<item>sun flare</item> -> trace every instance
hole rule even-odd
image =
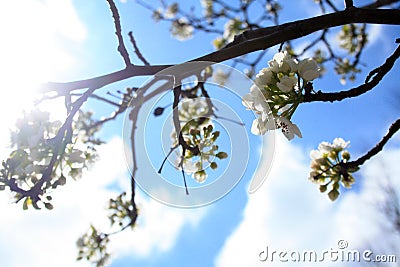
[[[76,61],[70,50],[68,45],[72,43],[81,43],[86,37],[86,30],[76,13],[70,0],[48,1],[27,0],[25,1],[5,1],[0,11],[0,26],[3,38],[0,44],[0,81],[3,93],[0,99],[0,122],[3,129],[0,134],[2,146],[8,146],[9,140],[7,128],[11,128],[15,123],[16,118],[20,116],[22,110],[28,110],[34,108],[34,100],[38,98],[37,90],[40,85],[49,81],[62,79],[65,74],[70,74]],[[55,105],[49,111],[56,114],[60,108]]]

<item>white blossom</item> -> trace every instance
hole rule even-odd
[[[350,154],[347,150],[343,150],[350,144],[341,138],[335,138],[333,143],[325,142],[320,143],[317,150],[311,151],[310,156],[312,160],[310,165],[311,169],[309,180],[320,185],[320,191],[323,192],[329,190],[328,196],[332,201],[336,199],[339,194],[339,183],[343,185],[345,188],[349,188],[356,182],[352,174],[352,173],[358,170],[358,166],[349,167],[344,165],[350,158]]]
[[[242,104],[249,109],[253,110],[258,114],[264,114],[264,117],[269,111],[269,107],[267,103],[264,95],[258,87],[253,85],[250,89],[250,93],[243,96]]]
[[[178,12],[178,4],[176,3],[171,4],[173,5],[168,6],[168,7],[165,13],[165,17],[169,19],[171,19],[175,17],[177,12]]]
[[[260,116],[254,120],[252,124],[251,131],[253,134],[258,135],[264,135],[267,131],[276,129],[274,127],[273,117],[268,117],[268,116],[263,119],[263,118],[264,117]]]
[[[193,26],[189,24],[187,20],[184,18],[180,18],[177,20],[173,21],[173,22],[171,25],[171,34],[176,38],[181,41],[183,41],[192,38],[194,30]]]
[[[273,74],[270,68],[263,68],[256,76],[254,83],[261,89],[262,89],[271,82],[272,76]]]
[[[327,154],[332,153],[330,152],[334,150],[333,149],[332,144],[329,143],[325,141],[319,144],[318,149],[322,154]]]
[[[296,72],[298,67],[297,66],[298,62],[290,56],[287,52],[288,51],[284,51],[278,53],[274,55],[273,60],[269,61],[269,67],[270,65],[272,71],[276,73],[282,72],[286,73],[291,72]]]
[[[193,119],[195,119],[204,115],[208,113],[208,106],[206,102],[205,98],[197,97],[198,98],[187,99],[183,100],[181,106],[179,110],[179,119],[183,122],[188,122]]]
[[[344,139],[340,138],[335,138],[333,142],[333,147],[336,151],[340,151],[345,149],[346,148],[347,148],[350,143],[350,141],[344,141]]]
[[[281,80],[276,84],[277,86],[281,91],[286,93],[292,91],[297,83],[297,81],[296,77],[293,77],[287,76],[286,75],[279,79]]]
[[[302,60],[298,65],[298,70],[299,74],[303,79],[307,81],[311,81],[319,77],[320,73],[320,69],[317,63],[314,59],[310,58],[309,58]]]
[[[297,125],[292,123],[290,120],[285,117],[282,117],[280,116],[275,118],[276,123],[276,127],[280,129],[288,140],[292,140],[294,137],[296,135],[301,138],[302,136],[300,130]]]
[[[221,86],[224,86],[229,77],[229,73],[224,72],[222,69],[218,68],[212,75],[213,81],[214,81]]]
[[[233,40],[235,35],[239,34],[241,32],[243,23],[240,18],[234,18],[236,19],[232,19],[226,22],[224,26],[224,31],[223,38],[228,42],[234,41]]]
[[[268,124],[271,120],[275,120],[277,128],[281,129],[285,136],[290,140],[295,136],[302,137],[300,130],[297,125],[293,124],[290,120],[297,107],[302,101],[302,96],[307,82],[319,77],[320,69],[316,61],[310,58],[301,61],[300,63],[285,50],[274,55],[273,59],[268,62],[269,66],[259,71],[254,80],[255,86],[250,87],[250,94],[243,96],[243,105],[260,116],[252,122],[252,133],[257,134],[264,134],[272,128]]]
[[[203,170],[195,172],[194,172],[192,176],[198,183],[202,183],[206,180],[207,176],[207,173]]]
[[[81,163],[85,162],[85,158],[83,154],[83,151],[77,149],[73,149],[71,153],[70,153],[68,158],[70,163]]]

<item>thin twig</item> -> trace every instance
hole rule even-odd
[[[345,0],[345,7],[346,9],[354,7],[354,5],[353,0]]]
[[[200,154],[200,152],[198,146],[192,147],[184,140],[183,134],[181,130],[181,127],[179,119],[179,111],[178,107],[181,91],[181,85],[179,85],[174,88],[173,93],[174,91],[173,111],[173,121],[176,134],[177,133],[179,145],[182,147],[183,151],[182,153],[184,154],[185,150],[188,150],[194,154],[195,156]]]
[[[376,0],[375,2],[367,5],[363,6],[363,8],[369,8],[374,9],[389,5],[395,3],[399,2],[399,0]]]
[[[159,174],[161,174],[163,168],[168,158],[177,147],[178,149],[179,144],[176,145],[170,148],[170,150],[166,156],[165,157],[158,171]]]
[[[328,5],[336,12],[339,11],[337,7],[329,0],[325,0]]]
[[[397,59],[400,57],[400,46],[398,46],[394,53],[386,59],[385,63],[379,67],[371,71],[367,77],[365,83],[355,88],[345,91],[336,92],[332,93],[326,93],[318,92],[315,94],[310,94],[304,95],[303,102],[311,102],[320,101],[329,102],[340,101],[344,99],[358,96],[365,93],[369,91],[379,84],[379,83],[383,78],[392,68]]]
[[[125,105],[123,108],[119,108],[119,109],[113,112],[111,116],[105,118],[95,122],[95,123],[91,125],[86,129],[88,130],[99,127],[100,126],[110,121],[115,119],[119,115],[126,111],[127,107]]]
[[[184,169],[184,158],[187,150],[191,151],[194,155],[199,155],[200,153],[198,146],[192,147],[186,142],[183,136],[179,119],[179,111],[178,107],[179,101],[181,94],[181,85],[175,85],[174,89],[173,90],[174,95],[173,108],[173,120],[174,128],[178,138],[178,144],[182,147],[181,160],[179,164],[180,169],[181,167],[183,178],[184,184],[187,196],[189,194],[186,183],[186,179]]]
[[[131,221],[129,225],[134,225],[137,219],[138,215],[138,211],[137,206],[135,200],[135,183],[136,173],[138,169],[137,163],[136,150],[135,144],[136,142],[136,133],[138,116],[141,106],[141,104],[136,104],[132,109],[129,115],[129,117],[132,122],[131,133],[130,137],[131,145],[132,160],[131,181],[131,201],[132,209],[130,215]],[[148,88],[144,88],[141,90],[137,90],[138,97],[142,98],[144,93],[145,93]]]
[[[93,94],[89,97],[92,98],[93,98],[107,103],[114,106],[118,107],[121,105],[117,103],[103,97]]]
[[[377,154],[382,150],[384,146],[390,139],[400,128],[400,119],[398,119],[391,125],[388,131],[388,132],[377,145],[370,150],[363,156],[354,161],[351,161],[344,164],[348,166],[346,167],[352,167],[359,166],[363,164],[368,160]]]
[[[115,34],[117,35],[118,41],[118,51],[121,55],[125,63],[126,67],[130,67],[132,64],[130,60],[129,55],[123,41],[122,32],[120,21],[120,17],[118,11],[115,4],[113,0],[107,0],[108,3],[114,19],[114,23],[116,31]]]
[[[144,65],[149,66],[150,64],[144,57],[142,53],[140,51],[137,45],[132,32],[131,30],[128,34],[130,38],[130,40],[134,48],[134,51],[137,56],[144,64]]]
[[[139,108],[140,107],[134,107],[131,113],[131,118],[133,122],[132,126],[131,135],[131,142],[132,158],[133,164],[131,176],[131,200],[132,210],[130,215],[131,221],[130,225],[134,225],[136,221],[138,215],[137,210],[135,199],[136,192],[135,191],[135,183],[136,185],[135,179],[137,168],[138,170],[136,157],[135,142],[135,135],[137,126],[136,125]]]

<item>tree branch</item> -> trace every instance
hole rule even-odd
[[[369,8],[374,9],[378,8],[395,3],[399,2],[399,0],[377,0],[373,3],[369,4],[365,6],[362,7],[365,8]]]
[[[58,159],[60,154],[65,148],[72,133],[72,126],[73,119],[76,114],[80,109],[83,104],[97,88],[90,88],[78,99],[72,104],[72,108],[65,121],[58,131],[56,136],[53,139],[56,141],[56,145],[53,151],[53,154],[51,158],[49,163],[43,172],[40,180],[30,189],[24,192],[22,197],[20,199],[24,197],[31,197],[33,204],[40,200],[39,195],[43,194],[43,185],[51,180],[52,176],[53,169]]]
[[[131,182],[131,200],[132,210],[130,215],[131,221],[130,225],[134,225],[138,216],[136,203],[135,200],[135,187],[136,181],[135,183],[136,172],[138,168],[137,165],[136,154],[135,143],[136,135],[136,130],[137,126],[136,126],[138,114],[140,109],[137,105],[132,110],[130,114],[130,118],[133,122],[132,126],[131,135],[130,139],[131,139],[132,160],[133,166],[132,165]]]
[[[200,153],[199,149],[197,146],[193,147],[187,144],[187,143],[184,139],[181,129],[181,127],[179,119],[179,110],[178,108],[179,100],[181,93],[181,85],[177,85],[173,90],[174,94],[173,109],[173,121],[176,134],[177,132],[178,140],[179,144],[182,146],[183,152],[182,154],[185,155],[185,150],[189,150],[190,151],[195,155],[199,155]]]
[[[107,0],[108,3],[114,19],[114,23],[116,31],[115,34],[117,35],[118,41],[118,51],[121,55],[125,63],[126,67],[128,67],[132,65],[131,61],[130,60],[129,55],[124,44],[123,38],[121,33],[122,31],[120,21],[120,17],[118,11],[115,4],[113,0]]]
[[[303,103],[309,102],[320,101],[329,102],[340,101],[344,99],[358,96],[367,92],[373,89],[393,67],[396,61],[400,56],[400,46],[398,46],[394,53],[386,59],[385,63],[379,67],[371,71],[366,78],[365,83],[359,86],[349,90],[331,93],[326,93],[318,92],[315,94],[308,94],[304,95]]]
[[[259,50],[263,50],[286,41],[296,39],[324,29],[352,23],[386,24],[393,25],[400,25],[400,10],[390,9],[365,9],[353,8],[342,11],[288,23],[277,26],[270,27],[246,31],[236,37],[235,40],[228,45],[223,49],[195,59],[192,61],[203,61],[220,62]]]
[[[217,63],[259,50],[263,50],[286,41],[296,39],[324,29],[352,23],[390,24],[395,25],[400,25],[400,10],[384,9],[363,9],[353,8],[343,11],[334,13],[288,23],[282,25],[247,31],[236,37],[234,41],[224,48],[201,57],[191,60],[192,61],[207,61]],[[126,69],[98,77],[79,81],[64,83],[49,83],[43,86],[42,91],[45,92],[55,91],[62,95],[73,90],[91,87],[100,87],[129,78],[137,76],[153,75],[162,70],[172,65],[157,65],[155,66],[132,66]]]
[[[346,9],[354,7],[353,0],[345,0],[345,7]]]
[[[153,75],[173,65],[163,65],[141,66],[134,66],[108,74],[89,79],[81,80],[70,82],[50,82],[42,86],[41,90],[43,93],[57,91],[59,95],[63,95],[71,91],[76,90],[92,87],[100,88],[113,83],[127,79],[133,77]]]
[[[137,45],[132,32],[131,30],[128,34],[130,38],[130,40],[134,48],[134,51],[135,53],[138,57],[143,63],[144,65],[149,66],[150,64],[144,57],[140,51]]]
[[[398,119],[391,125],[387,133],[378,144],[369,151],[363,156],[354,161],[351,161],[344,164],[348,167],[354,167],[359,166],[363,164],[368,160],[377,154],[382,150],[384,146],[390,139],[400,128],[400,119]]]

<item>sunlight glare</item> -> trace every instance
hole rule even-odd
[[[0,82],[2,86],[2,96],[0,100],[0,122],[3,129],[0,134],[1,147],[7,146],[9,138],[7,129],[14,125],[22,110],[28,110],[34,107],[34,100],[39,97],[35,92],[39,85],[46,82],[61,80],[69,71],[69,75],[76,59],[71,53],[72,52],[68,45],[83,42],[86,37],[86,30],[79,18],[70,0],[44,1],[34,0],[4,1],[0,13],[0,28],[3,38],[0,44]],[[59,113],[60,108],[55,105],[48,111],[52,113]]]

